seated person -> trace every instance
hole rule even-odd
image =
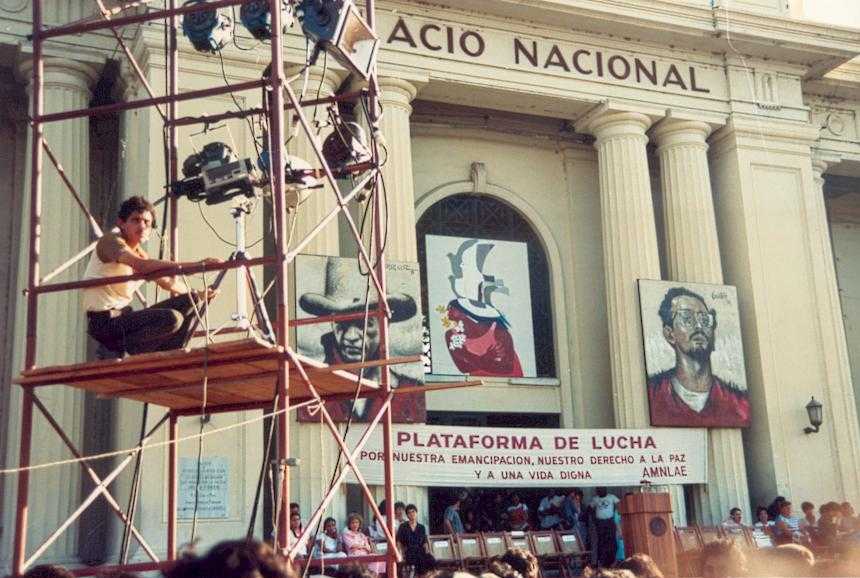
[[[184,347],[194,326],[195,310],[215,295],[210,289],[199,292],[192,291],[181,281],[172,276],[156,279],[157,284],[171,293],[172,297],[136,312],[129,306],[136,290],[144,284],[143,279],[88,288],[83,289],[83,303],[88,317],[88,333],[106,349],[115,354],[163,351]],[[200,261],[179,263],[149,258],[142,246],[148,239],[155,224],[155,210],[151,203],[142,197],[136,196],[126,200],[119,209],[117,222],[118,232],[107,232],[97,243],[85,273],[86,280],[145,273],[152,273],[178,265],[189,266],[221,263],[220,259],[208,258]]]
[[[726,529],[742,529],[744,526],[742,522],[742,513],[741,509],[737,507],[734,507],[730,510],[728,518],[721,523],[721,526]]]
[[[807,539],[800,529],[800,519],[792,515],[792,502],[785,500],[780,506],[780,514],[777,516],[773,530],[775,539],[778,545],[803,542]]]

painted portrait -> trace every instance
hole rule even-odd
[[[436,235],[426,235],[426,269],[432,374],[439,375],[500,376],[505,377],[535,377],[536,370],[527,243]]]
[[[298,319],[365,312],[366,305],[372,311],[378,307],[378,295],[372,280],[360,270],[358,259],[352,258],[301,255],[296,258],[296,315]],[[368,317],[366,329],[364,316],[354,319],[303,325],[297,328],[298,353],[331,365],[337,365],[379,359],[380,338],[378,320],[373,316]],[[422,354],[422,328],[420,312],[420,272],[417,264],[388,262],[386,272],[388,302],[391,312],[389,327],[389,353],[391,357]],[[327,403],[327,408],[335,421],[348,421],[351,413],[353,421],[369,421],[382,402],[380,397]],[[395,395],[392,404],[392,419],[398,423],[423,423],[426,418],[426,405],[423,393]],[[424,367],[420,362],[390,366],[390,382],[393,387],[419,385],[424,383]],[[381,367],[366,367],[363,373],[363,378],[379,381],[381,373]],[[319,416],[311,416],[303,407],[299,412],[299,421],[319,421]]]
[[[651,425],[681,427],[748,427],[750,423],[750,410],[739,318],[737,290],[731,286],[676,282],[640,280],[638,284],[641,310]]]

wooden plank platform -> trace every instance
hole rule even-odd
[[[202,405],[204,372],[208,376],[207,407],[214,410],[219,406],[237,406],[270,403],[274,396],[278,359],[287,354],[278,348],[254,339],[209,344],[208,348],[185,349],[136,355],[119,360],[103,360],[69,365],[45,367],[23,372],[15,382],[24,387],[34,387],[63,384],[107,397],[125,398],[154,404],[178,410],[196,409]],[[358,377],[348,371],[358,364],[333,366],[296,354],[321,398],[354,394]],[[312,395],[296,368],[290,364],[290,397],[292,403],[310,399]],[[420,355],[367,362],[365,366],[391,365],[419,361]],[[375,391],[380,388],[375,381],[364,379],[362,383],[364,391]]]

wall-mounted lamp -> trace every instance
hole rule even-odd
[[[819,433],[823,420],[823,405],[812,397],[810,402],[805,406],[811,426],[812,427],[804,427],[804,434]]]

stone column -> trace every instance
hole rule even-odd
[[[314,190],[306,201],[299,205],[293,241],[298,242],[332,209],[337,205],[334,194],[327,184],[324,188]],[[323,78],[321,70],[315,67],[310,70],[306,98],[314,98],[318,90],[321,98],[333,94],[345,78],[344,72],[329,68]],[[338,219],[334,219],[304,248],[303,253],[322,255],[338,255],[339,249]],[[310,162],[313,167],[318,165],[311,143],[299,124],[296,124],[289,137],[288,152]],[[316,118],[321,127],[317,140],[320,146],[332,131],[329,121],[327,108],[322,105],[316,109]],[[303,80],[301,76],[293,84],[293,88],[299,95]],[[304,111],[312,125],[314,121],[314,109],[306,108]],[[300,67],[288,69],[287,74],[297,74]],[[293,115],[289,113],[290,126],[293,126]]]
[[[380,102],[384,113],[379,124],[389,157],[382,170],[388,201],[388,234],[386,255],[387,261],[417,261],[417,250],[415,208],[411,145],[410,116],[412,111],[411,102],[417,94],[418,88],[414,84],[398,78],[388,77],[381,77],[378,82],[381,91]]]
[[[95,238],[87,221],[45,154],[43,169],[40,268],[43,277]],[[87,355],[86,325],[78,290],[47,295],[39,299],[37,364],[42,366],[85,362]],[[30,478],[30,530],[28,536],[28,551],[32,550],[78,506],[81,489],[81,468],[74,464],[32,472]],[[44,113],[86,108],[91,97],[90,89],[98,75],[98,67],[79,61],[50,58],[44,64]],[[44,137],[85,204],[89,204],[89,119],[84,117],[45,125]],[[81,447],[83,393],[61,385],[39,389],[38,396],[76,444]],[[65,446],[38,412],[34,410],[34,427],[31,463],[45,463],[70,457]],[[26,287],[29,266],[30,132],[28,136],[21,221],[18,288]],[[77,558],[77,526],[73,526],[48,551],[42,560],[73,561]],[[17,463],[17,449],[20,436],[20,388],[13,386],[10,419],[8,424],[9,448],[15,448],[13,463]],[[18,373],[23,368],[26,300],[20,297],[17,308],[14,371]],[[20,62],[18,69],[21,81],[27,84],[28,97],[32,98],[32,61]],[[55,280],[61,281],[81,278],[86,265],[85,260]],[[9,523],[10,534],[4,542],[11,543],[13,523]],[[3,509],[14,517],[13,507]]]
[[[825,387],[825,420],[838,467],[841,490],[845,500],[854,502],[860,499],[860,446],[857,442],[860,438],[860,433],[848,349],[835,268],[835,264],[823,189],[824,181],[823,175],[827,167],[842,160],[813,151],[812,164],[813,185],[805,197],[805,206],[808,223],[810,249],[818,307],[818,313],[822,341],[827,345],[824,357]]]
[[[291,500],[300,504],[303,519],[307,519],[320,502],[327,489],[338,454],[338,446],[328,430],[323,424],[310,422],[298,423],[297,413],[293,411],[291,427],[291,454],[301,459],[299,465],[291,468]],[[326,184],[323,188],[314,190],[300,206],[295,214],[296,221],[293,244],[298,242],[319,223],[325,215],[337,206],[335,196],[330,186]],[[318,90],[321,98],[333,94],[345,77],[345,73],[329,67],[324,77],[319,66],[310,70],[305,98],[315,98]],[[339,230],[337,217],[313,238],[301,253],[316,255],[339,255]],[[288,153],[308,161],[313,166],[319,166],[310,140],[290,112],[288,117],[291,128],[288,144]],[[316,124],[314,120],[314,108],[303,109],[312,125],[321,124],[321,129],[315,137],[320,146],[332,131],[326,106],[320,106],[316,111]],[[339,497],[333,501],[325,515],[335,517],[341,527],[346,521],[346,491],[343,485]],[[300,75],[292,84],[293,89],[300,95],[303,79]],[[287,74],[297,74],[301,67],[288,68]]]
[[[615,422],[617,427],[641,428],[649,427],[649,416],[641,325],[636,279],[659,279],[661,275],[646,148],[648,140],[645,134],[651,123],[648,116],[631,112],[609,112],[589,118],[584,126],[578,127],[595,135],[598,157],[608,316]]]
[[[410,118],[412,110],[411,103],[419,90],[415,84],[398,78],[381,76],[378,81],[381,92],[380,101],[383,113],[380,123],[380,128],[388,156],[382,171],[386,189],[388,211],[386,261],[417,262],[417,250],[414,188],[412,164]],[[426,487],[397,485],[394,489],[395,500],[416,504],[420,520],[428,521],[428,493]],[[374,490],[380,500],[384,497],[384,488],[380,486]]]
[[[652,135],[658,146],[661,171],[668,279],[687,282],[722,284],[723,278],[708,163],[706,138],[710,133],[710,127],[704,122],[667,118],[652,129]],[[716,524],[724,518],[732,507],[741,507],[746,520],[750,520],[750,506],[741,429],[710,428],[709,433],[708,485],[694,486],[694,496],[701,523]]]
[[[661,272],[646,147],[648,140],[646,134],[652,119],[641,113],[599,110],[578,122],[577,128],[595,135],[598,160],[607,302],[615,426],[621,428],[650,428],[646,373],[637,284],[637,279],[661,279]],[[676,524],[686,519],[682,487],[670,487]]]

